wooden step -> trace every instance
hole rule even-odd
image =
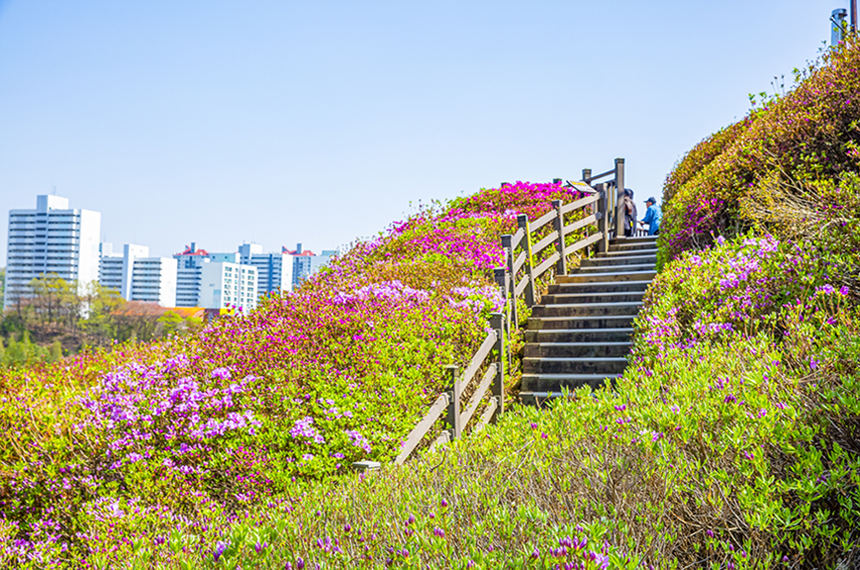
[[[621,374],[524,374],[522,378],[520,395],[537,392],[552,392],[560,396],[562,389],[566,388],[572,390],[585,386],[597,389],[605,385],[608,381],[614,384],[614,380]]]
[[[541,303],[544,305],[556,304],[583,303],[596,303],[642,301],[646,291],[641,291],[603,292],[546,294],[541,297]]]
[[[647,243],[656,246],[656,242],[659,236],[635,236],[633,237],[623,237],[612,239],[610,243],[613,244],[630,244]]]
[[[594,317],[624,315],[636,315],[642,305],[641,301],[627,302],[587,303],[538,305],[532,308],[532,317],[589,316]]]
[[[622,268],[632,265],[648,265],[653,268],[656,264],[656,255],[638,255],[634,256],[629,256],[600,257],[587,259],[581,261],[580,268],[596,266],[602,266],[606,267],[613,266],[618,266]]]
[[[551,357],[533,358],[525,357],[523,361],[523,374],[612,374],[622,374],[627,365],[627,359],[623,357],[571,357],[559,358]]]
[[[652,280],[656,275],[656,270],[652,268],[649,270],[642,270],[619,272],[591,272],[557,276],[556,283],[595,283]]]
[[[604,292],[609,293],[632,292],[645,292],[652,280],[642,280],[638,281],[603,282],[589,283],[579,283],[575,282],[554,284],[549,286],[548,291],[549,295],[568,294],[598,294]]]
[[[634,315],[626,315],[622,316],[607,316],[603,317],[585,316],[535,317],[528,318],[528,330],[567,329],[585,329],[628,328],[632,327],[634,319]]]
[[[530,330],[525,331],[525,343],[583,342],[587,343],[591,342],[595,343],[600,342],[629,342],[633,332],[632,328],[621,328],[575,329],[554,329],[550,328],[546,329]]]
[[[641,263],[616,266],[599,263],[578,268],[577,272],[570,275],[597,273],[618,272],[628,272],[654,270],[655,268],[655,263],[640,262]]]
[[[526,344],[524,354],[525,358],[577,358],[600,357],[626,357],[630,352],[632,343],[628,340],[621,342],[547,342]]]
[[[654,245],[650,243],[626,243],[622,244],[610,244],[609,249],[610,252],[621,251],[632,251],[647,250],[654,249]]]
[[[623,249],[599,253],[595,256],[596,258],[615,257],[625,257],[633,255],[651,255],[656,256],[659,250],[655,249],[643,249],[631,250]]]

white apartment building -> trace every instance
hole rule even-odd
[[[293,256],[287,253],[264,253],[261,245],[254,243],[240,245],[239,250],[240,260],[242,264],[251,265],[257,268],[258,282],[257,294],[260,299],[271,292],[286,292],[292,290],[293,272]]]
[[[199,307],[209,309],[223,309],[229,306],[242,307],[243,312],[248,312],[257,306],[257,269],[252,265],[242,264],[240,253],[209,253],[205,250],[195,248],[197,244],[193,243],[182,253],[174,255],[178,263],[176,307]],[[249,283],[253,283],[252,289],[248,289]]]
[[[293,258],[292,271],[291,290],[297,289],[301,282],[324,266],[328,264],[331,259],[337,252],[334,250],[324,250],[320,256],[309,250],[302,250],[302,243],[298,243],[296,250],[290,250],[282,248],[283,253],[289,255]]]
[[[31,295],[30,281],[34,278],[54,274],[67,281],[76,283],[80,294],[84,294],[87,284],[99,278],[99,242],[101,214],[94,211],[79,209],[70,209],[68,199],[56,196],[42,195],[37,197],[36,209],[10,210],[4,304],[5,308],[13,308],[18,301]]]
[[[200,271],[200,294],[197,306],[209,309],[225,309],[231,307],[241,308],[242,312],[247,313],[257,307],[257,269],[253,266],[223,261],[212,261],[202,264]]]
[[[122,254],[113,252],[112,243],[102,243],[99,273],[99,281],[102,286],[116,289],[122,298],[131,301],[153,302],[165,307],[176,307],[177,275],[177,262],[174,258],[150,257],[148,247],[134,244],[125,244]]]

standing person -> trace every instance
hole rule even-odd
[[[637,210],[633,198],[634,194],[632,189],[626,188],[624,191],[624,196],[623,200],[625,217],[624,224],[624,235],[627,237],[632,237],[635,232],[635,225],[637,217]]]
[[[648,235],[658,235],[661,218],[661,210],[654,197],[650,197],[645,202],[647,209],[643,220],[638,221],[640,225],[648,224]]]

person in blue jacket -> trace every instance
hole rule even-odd
[[[648,235],[656,235],[659,233],[659,229],[661,218],[661,210],[654,197],[649,197],[645,202],[647,209],[644,218],[638,222],[642,225],[648,224]]]

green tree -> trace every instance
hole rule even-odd
[[[63,358],[63,351],[62,346],[59,340],[55,340],[52,344],[49,351],[49,362],[55,362]]]

